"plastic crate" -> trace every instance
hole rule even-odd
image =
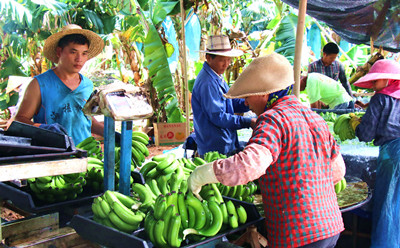
[[[74,215],[71,221],[68,225],[76,230],[76,232],[85,239],[89,240],[98,244],[109,247],[119,247],[124,248],[129,247],[142,248],[153,247],[153,244],[148,240],[143,227],[130,234],[122,232],[95,222],[91,217],[86,217],[79,215]],[[248,215],[247,222],[237,228],[223,231],[214,236],[198,242],[191,243],[183,242],[181,247],[190,248],[199,247],[210,247],[206,244],[212,245],[211,244],[216,241],[220,242],[227,235],[241,231],[252,225],[256,225],[265,220],[261,217],[254,204],[243,202],[233,198],[223,197],[227,200],[231,200],[236,205],[241,205],[245,208]]]
[[[27,187],[22,187],[13,186],[9,184],[0,182],[0,199],[5,200],[11,201],[13,205],[21,209],[30,213],[41,213],[46,212],[57,211],[64,208],[68,206],[83,205],[89,205],[94,201],[92,200],[102,194],[102,192],[95,192],[88,187],[84,187],[84,191],[75,199],[52,203],[49,203],[38,200],[36,197],[33,197],[33,192]],[[132,172],[132,176],[135,182],[139,183],[144,184],[144,179],[142,175],[138,172]]]

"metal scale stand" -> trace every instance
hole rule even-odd
[[[131,152],[132,146],[132,121],[122,121],[121,126],[121,144],[120,167],[119,188],[119,192],[129,196],[130,192],[130,183],[131,161],[132,156]],[[110,117],[105,116],[104,119],[104,191],[109,190],[114,190],[115,180],[115,121]]]
[[[121,138],[120,142],[121,148],[120,153],[120,165],[119,192],[126,195],[130,196],[130,183],[132,150],[132,120],[148,118],[153,114],[153,110],[145,97],[141,94],[139,89],[135,86],[117,81],[117,82],[101,87],[97,90],[95,90],[83,109],[85,114],[94,115],[104,114],[104,191],[110,190],[114,191],[115,179],[115,121],[121,121]]]

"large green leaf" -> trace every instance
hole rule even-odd
[[[10,75],[23,76],[27,76],[21,69],[22,66],[20,62],[16,59],[13,57],[11,57],[7,59],[2,65],[0,73],[0,78],[6,78],[10,76]]]
[[[10,17],[13,20],[15,20],[19,22],[24,22],[25,20],[28,24],[32,23],[32,16],[30,10],[18,1],[12,0],[1,0],[0,3],[0,13],[4,16]]]
[[[154,87],[157,91],[157,94],[160,104],[166,103],[165,108],[168,122],[173,122],[176,120],[181,118],[176,116],[182,116],[178,108],[178,102],[173,100],[177,98],[171,72],[170,71],[166,53],[158,32],[154,25],[148,22],[149,28],[147,35],[145,39],[144,44],[145,57],[144,64],[149,70],[149,74],[152,78],[152,83]]]
[[[276,40],[275,47],[275,52],[282,54],[284,56],[293,64],[294,60],[295,50],[296,36],[297,16],[293,14],[289,14],[283,18],[278,29],[276,33],[275,42]]]
[[[176,4],[179,4],[179,1],[173,2],[165,2],[161,1],[155,6],[154,11],[152,17],[152,21],[155,26],[157,26],[162,22],[164,21],[167,16],[174,8]]]

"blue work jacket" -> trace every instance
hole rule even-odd
[[[244,99],[229,99],[224,97],[223,94],[227,93],[229,88],[226,82],[210,68],[210,66],[205,62],[202,69],[198,75],[195,81],[192,93],[192,98],[193,120],[198,152],[201,156],[210,151],[217,151],[223,154],[231,154],[239,149],[239,145],[237,133],[238,129],[250,127],[251,118],[236,115],[233,113],[243,113],[249,110],[244,104]]]

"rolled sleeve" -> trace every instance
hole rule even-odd
[[[272,158],[271,153],[267,147],[258,144],[252,143],[244,148],[244,150],[228,158],[215,161],[213,165],[215,174],[218,181],[227,186],[242,185],[259,178],[260,176],[264,175],[266,170],[272,162]]]

